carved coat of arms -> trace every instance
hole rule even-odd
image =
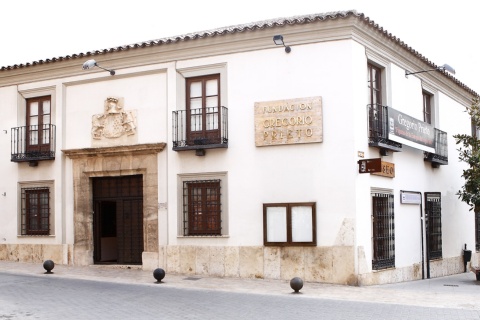
[[[117,138],[123,135],[132,135],[136,133],[136,118],[134,112],[124,110],[123,105],[123,99],[109,97],[105,100],[104,107],[104,113],[93,115],[92,120],[92,135],[93,139],[112,138]]]

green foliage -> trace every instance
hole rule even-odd
[[[475,208],[480,208],[480,137],[478,133],[480,129],[480,98],[475,96],[472,100],[472,105],[466,108],[466,111],[472,119],[472,126],[476,129],[473,135],[461,134],[454,135],[455,140],[458,147],[459,155],[459,160],[467,164],[468,168],[464,170],[462,176],[465,180],[465,185],[457,192],[458,198],[470,206],[470,210],[479,211]]]

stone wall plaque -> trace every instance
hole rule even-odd
[[[92,138],[98,140],[105,138],[109,139],[118,138],[124,135],[134,135],[136,132],[136,116],[134,111],[128,110],[130,111],[124,110],[123,98],[108,97],[104,103],[104,113],[93,115],[92,120]]]
[[[295,144],[306,143],[318,143],[323,141],[323,130],[322,99],[319,97],[312,97],[283,100],[260,102],[256,102],[254,107],[255,115],[255,146],[265,146]]]

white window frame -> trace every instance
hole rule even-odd
[[[371,64],[381,69],[382,84],[381,82],[382,90],[381,94],[382,96],[382,106],[392,106],[391,95],[392,97],[391,90],[391,64],[388,60],[374,52],[368,49],[367,50],[366,54],[367,60],[365,66],[365,70],[367,70],[367,65]],[[370,101],[369,97],[367,97],[367,101]],[[366,73],[367,78],[368,80],[368,76]]]
[[[19,96],[18,102],[17,123],[18,126],[26,126],[27,99],[40,97],[45,96],[50,96],[50,124],[55,124],[56,104],[56,100],[55,87],[51,86],[53,87],[39,88],[27,90],[21,90],[18,92]]]
[[[186,110],[186,79],[194,77],[205,76],[216,74],[220,74],[220,106],[228,107],[227,104],[227,63],[220,63],[219,64],[203,65],[194,66],[182,68],[177,68],[177,77],[176,81],[177,91],[177,110]]]

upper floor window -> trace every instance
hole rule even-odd
[[[26,104],[27,108],[26,113],[26,131],[27,137],[26,146],[27,152],[38,152],[46,148],[50,145],[50,132],[51,110],[51,100],[50,96],[39,97],[27,99]]]
[[[16,162],[28,162],[32,166],[38,165],[38,161],[45,160],[51,160],[55,159],[55,142],[56,130],[55,125],[51,124],[52,116],[52,112],[51,95],[38,97],[26,98],[24,107],[20,109],[18,122],[24,124],[23,126],[15,127],[11,129],[12,134],[11,143],[11,161]]]
[[[220,74],[188,78],[186,80],[186,91],[187,129],[187,144],[216,144],[220,143],[220,125],[221,125],[219,109],[221,105],[220,88]]]
[[[423,98],[423,121],[427,123],[432,124],[432,101],[433,99],[431,94],[425,91],[422,92]]]
[[[368,72],[368,80],[369,100],[369,104],[374,105],[376,104],[381,105],[382,103],[382,70],[378,67],[370,63],[369,62],[367,66]]]
[[[228,148],[228,109],[225,105],[227,102],[227,88],[226,63],[198,66],[200,65],[191,65],[191,63],[179,63],[177,71],[178,75],[177,79],[178,101],[177,109],[172,112],[172,149],[175,151],[195,150],[195,154],[201,156],[205,155],[206,149],[224,148]]]

